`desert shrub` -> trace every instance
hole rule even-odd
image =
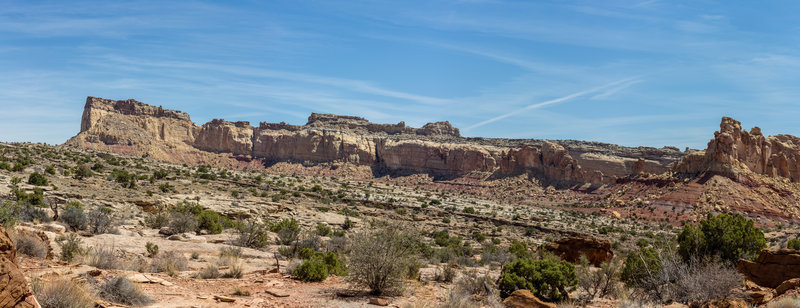
[[[199,229],[207,230],[211,234],[220,234],[224,228],[232,226],[232,222],[228,218],[223,216],[216,212],[211,210],[203,210],[197,215],[198,225]]]
[[[45,169],[45,171],[47,174],[54,175],[56,174],[56,171],[55,166],[51,165],[48,165]]]
[[[170,220],[170,214],[165,212],[157,212],[159,213],[152,214],[145,218],[145,222],[147,226],[151,228],[158,229],[169,226]]]
[[[51,221],[51,218],[43,208],[35,204],[26,201],[24,202],[19,202],[17,208],[17,213],[19,220],[33,222],[47,222]]]
[[[552,255],[545,255],[539,260],[527,257],[518,259],[503,266],[502,272],[498,284],[502,297],[505,298],[518,289],[528,289],[537,297],[546,301],[558,301],[568,298],[568,293],[567,288],[577,285],[577,276],[574,265],[568,262],[562,260]]]
[[[3,201],[2,205],[0,205],[0,225],[4,226],[7,230],[11,229],[15,226],[18,219],[19,211],[19,207],[15,204],[8,201]]]
[[[446,264],[438,269],[435,276],[435,280],[441,282],[452,282],[454,279],[456,275],[456,271],[454,267],[454,264]]]
[[[274,225],[269,230],[278,234],[278,244],[284,245],[288,245],[292,243],[297,240],[301,230],[297,221],[293,218],[289,219],[284,219]]]
[[[159,249],[158,245],[155,244],[151,242],[147,242],[145,246],[147,253],[148,257],[152,257],[158,254]]]
[[[504,249],[495,245],[490,243],[491,244],[485,244],[481,253],[481,263],[486,264],[494,264],[492,263],[505,264],[509,260],[510,254]]]
[[[368,287],[373,294],[379,294],[397,292],[403,284],[403,280],[408,272],[408,268],[417,262],[419,245],[419,234],[406,227],[395,225],[386,225],[354,235],[351,241],[350,254],[348,267],[350,280],[356,284]]]
[[[720,260],[707,260],[702,262],[696,259],[686,262],[669,247],[658,249],[650,247],[631,253],[626,259],[626,264],[621,277],[634,291],[635,296],[645,300],[663,302],[671,301],[682,302],[698,302],[703,303],[716,299],[723,299],[730,296],[731,290],[742,284],[742,277],[729,262]]]
[[[13,193],[17,200],[21,204],[27,204],[35,206],[39,206],[44,205],[43,189],[39,188],[35,188],[32,193],[27,193],[20,189],[14,189]]]
[[[43,282],[35,279],[32,284],[33,293],[42,308],[87,308],[95,306],[95,302],[90,293],[83,285],[69,279],[64,278],[56,280]]]
[[[244,273],[243,268],[239,262],[235,262],[230,265],[230,266],[229,270],[222,275],[223,278],[231,278],[238,279],[242,277]]]
[[[176,275],[180,271],[185,271],[188,267],[188,261],[184,255],[173,251],[162,253],[157,254],[153,259],[151,263],[151,267],[153,272],[163,272],[168,274],[172,276]]]
[[[326,224],[322,223],[318,223],[316,229],[316,231],[317,235],[322,236],[327,236],[331,234],[333,232],[332,231],[331,227]]]
[[[494,280],[487,275],[479,275],[473,271],[464,273],[456,282],[451,292],[447,302],[439,308],[458,308],[467,307],[471,308],[486,307],[504,307],[499,298],[495,287]]]
[[[85,249],[82,246],[82,239],[77,234],[73,233],[68,233],[70,234],[60,236],[56,238],[56,242],[60,247],[61,251],[60,258],[62,261],[71,262],[74,258],[83,254]]]
[[[529,258],[531,257],[531,253],[526,243],[514,240],[510,246],[509,251],[514,257],[519,258]]]
[[[109,278],[104,282],[98,286],[98,296],[105,300],[121,304],[132,306],[144,306],[153,302],[153,300],[143,293],[141,289],[137,285],[126,278],[121,276],[114,276]]]
[[[741,258],[751,259],[757,256],[766,245],[766,241],[763,232],[758,228],[754,227],[753,221],[746,218],[739,214],[732,215],[722,214],[715,216],[708,214],[707,218],[699,222],[699,226],[691,225],[686,225],[678,236],[679,249],[678,253],[687,261],[694,258],[703,259],[716,256],[725,261],[734,262]]]
[[[79,202],[75,201],[67,204],[62,212],[59,217],[61,221],[68,225],[72,230],[81,230],[86,228],[88,219],[84,211],[83,205]]]
[[[174,234],[180,233],[195,232],[197,229],[198,222],[194,214],[186,212],[172,212],[169,226],[169,230]]]
[[[87,220],[87,226],[88,230],[94,234],[101,234],[108,233],[113,231],[113,220],[111,216],[112,210],[111,208],[102,206],[104,207],[98,207],[91,210],[86,214]]]
[[[578,281],[578,287],[586,293],[589,300],[596,298],[601,298],[609,296],[615,296],[618,291],[619,276],[621,268],[621,264],[615,260],[611,260],[610,262],[601,264],[600,268],[595,269],[591,267],[588,260],[585,256],[581,256],[580,263],[576,270]]]
[[[241,221],[236,224],[236,228],[237,234],[236,238],[232,241],[234,245],[243,247],[258,248],[266,247],[269,243],[269,233],[268,235],[269,227],[265,224],[253,219],[248,219],[250,220]]]
[[[328,272],[327,267],[325,263],[315,258],[311,258],[313,259],[306,260],[299,266],[294,270],[294,275],[298,277],[299,280],[313,282],[324,281],[328,276]]]
[[[119,258],[115,255],[113,247],[102,247],[95,249],[91,250],[86,258],[86,263],[94,267],[102,269],[116,269],[120,268],[120,262]]]
[[[29,175],[27,183],[31,185],[38,186],[44,186],[48,185],[48,181],[46,177],[38,172],[34,172]]]
[[[138,178],[135,173],[131,173],[125,170],[114,169],[110,175],[116,182],[121,184],[125,188],[132,188],[130,189],[136,188],[136,182]]]
[[[203,271],[198,272],[198,277],[202,279],[212,279],[219,278],[221,275],[217,266],[213,264],[209,264],[209,266],[202,270]]]
[[[76,179],[80,180],[93,176],[93,174],[92,170],[88,167],[82,164],[81,164],[74,167],[73,172],[73,178]],[[67,174],[66,169],[65,171],[65,177]]]
[[[796,250],[800,250],[800,239],[796,238],[794,239],[790,239],[787,243],[787,248],[790,249]]]
[[[37,236],[26,232],[18,232],[15,238],[15,245],[18,252],[25,255],[32,257],[40,258],[44,258],[47,256],[49,243],[45,242]]]
[[[334,235],[328,241],[326,246],[328,251],[336,252],[341,254],[345,254],[349,253],[348,246],[348,242],[346,236],[338,236]]]

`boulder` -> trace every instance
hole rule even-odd
[[[603,263],[610,261],[613,256],[611,249],[611,243],[608,241],[585,237],[567,237],[556,242],[545,245],[544,248],[565,260],[572,263],[578,263],[582,255],[586,256],[589,262],[595,266],[599,266]]]
[[[504,305],[509,308],[555,308],[558,306],[556,304],[544,302],[539,299],[532,294],[530,290],[524,289],[514,291],[509,297],[507,297],[503,302]]]
[[[800,287],[800,278],[793,278],[783,282],[776,288],[775,289],[775,296],[779,296],[785,293],[790,290]]]
[[[740,260],[737,266],[737,270],[743,274],[746,278],[763,287],[773,288],[777,288],[784,282],[793,278],[800,277],[800,252],[795,250],[787,249],[779,250],[762,250],[758,258],[754,261]]]
[[[40,307],[31,290],[25,277],[16,263],[16,250],[5,229],[0,226],[0,307],[20,307],[27,308]]]

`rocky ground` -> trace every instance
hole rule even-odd
[[[52,218],[55,207],[62,214],[67,203],[78,201],[86,208],[111,208],[114,230],[105,234],[77,231],[87,252],[111,251],[117,261],[111,268],[98,269],[88,257],[67,262],[59,261],[61,250],[55,239],[72,232],[63,222],[19,221],[11,235],[27,232],[44,236],[51,251],[48,257],[19,256],[19,266],[29,281],[36,283],[66,279],[83,282],[102,281],[118,275],[129,277],[151,298],[153,307],[367,307],[374,298],[344,277],[332,276],[322,282],[302,282],[290,273],[299,261],[282,255],[277,243],[258,249],[240,248],[233,258],[225,255],[237,235],[233,229],[225,229],[221,234],[189,233],[168,235],[151,225],[150,220],[165,208],[187,202],[199,204],[203,209],[215,211],[233,220],[260,219],[268,223],[295,217],[304,233],[300,237],[313,237],[318,224],[336,231],[358,232],[379,221],[398,222],[425,235],[425,240],[435,247],[432,232],[445,231],[451,236],[457,236],[474,251],[467,259],[449,264],[425,258],[418,279],[410,279],[402,295],[378,298],[389,305],[400,307],[437,307],[452,303],[450,293],[459,277],[475,272],[495,278],[500,275],[500,262],[481,262],[489,246],[507,249],[512,241],[525,241],[532,247],[542,247],[571,236],[605,242],[609,254],[624,255],[643,241],[654,242],[674,237],[682,224],[702,217],[697,208],[678,207],[665,201],[681,192],[708,195],[708,206],[725,206],[724,196],[735,185],[726,178],[712,178],[701,184],[690,181],[676,181],[645,175],[622,184],[587,190],[583,188],[556,189],[526,175],[493,180],[489,174],[475,172],[463,177],[437,181],[425,174],[375,178],[369,167],[349,164],[317,164],[312,166],[283,162],[255,171],[169,164],[143,158],[66,147],[35,144],[1,144],[0,193],[8,208],[14,201],[12,186],[35,196],[40,189],[46,215]],[[170,272],[153,272],[147,265],[154,261],[145,248],[148,242],[159,246],[159,254],[171,253],[186,260],[186,267]],[[799,232],[793,225],[765,219],[761,225],[767,228],[770,246],[781,248]],[[242,277],[202,279],[197,275],[214,264],[222,273],[240,265]],[[574,291],[575,305],[610,307],[621,304],[619,300],[602,299],[587,303],[578,301],[582,294]],[[455,266],[456,278],[448,281],[436,280],[446,266]],[[43,174],[47,185],[27,184],[31,173]],[[118,179],[121,170],[133,175],[135,187],[130,188],[130,179]],[[92,176],[76,177],[80,171],[91,170]],[[323,244],[331,241],[332,235],[318,237]],[[101,306],[118,305],[98,299]]]

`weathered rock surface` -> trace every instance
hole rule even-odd
[[[556,304],[544,302],[539,299],[530,292],[530,290],[524,289],[514,291],[509,297],[507,297],[503,302],[504,305],[509,308],[555,308],[558,306]]]
[[[443,177],[458,176],[474,172],[490,173],[496,176],[525,173],[560,183],[612,183],[616,177],[628,176],[636,162],[645,161],[637,167],[656,173],[667,171],[667,166],[681,157],[683,153],[673,148],[631,148],[592,142],[461,138],[459,130],[447,122],[429,123],[420,128],[409,127],[402,122],[395,124],[376,124],[359,117],[312,113],[304,126],[282,123],[262,123],[257,127],[250,126],[249,122],[232,122],[216,119],[200,126],[193,123],[188,114],[149,105],[133,100],[118,101],[89,97],[86,103],[79,134],[66,142],[70,145],[134,155],[150,156],[168,162],[218,165],[227,164],[220,167],[258,167],[260,163],[252,160],[257,159],[267,163],[283,161],[310,163],[343,162],[370,166],[380,173],[425,173]],[[227,159],[219,153],[236,155],[238,160]]]
[[[706,150],[693,153],[687,156],[672,169],[680,173],[698,174],[705,171],[712,171],[731,176],[748,172],[775,177],[785,177],[794,182],[800,181],[800,138],[788,135],[780,135],[765,137],[761,132],[760,128],[754,126],[749,132],[741,129],[741,123],[731,118],[723,117],[720,126],[720,130],[716,132],[713,139],[709,142]]]
[[[16,263],[16,250],[5,229],[0,226],[0,307],[40,307],[30,289],[27,281]]]
[[[560,240],[554,243],[547,244],[544,248],[565,260],[574,263],[580,262],[580,257],[585,256],[592,265],[599,266],[603,263],[610,261],[613,257],[610,242],[603,240],[599,240],[591,238],[581,237],[568,237]]]
[[[771,288],[777,288],[784,282],[793,278],[800,277],[800,252],[789,249],[782,249],[780,250],[762,250],[758,258],[754,261],[740,260],[737,266],[737,270],[743,274],[748,279],[761,286]]]

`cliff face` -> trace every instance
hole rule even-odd
[[[787,135],[780,135],[764,137],[759,127],[753,127],[749,132],[741,129],[741,123],[731,118],[723,117],[720,125],[720,129],[709,142],[706,150],[693,153],[687,156],[679,163],[675,165],[674,171],[681,173],[698,173],[709,171],[730,175],[750,172],[773,177],[784,177],[796,182],[800,181],[800,138]]]
[[[216,119],[201,126],[194,124],[186,113],[148,105],[134,100],[117,101],[88,97],[86,103],[79,134],[68,141],[69,145],[146,156],[177,163],[220,163],[232,154],[266,162],[287,161],[314,163],[343,162],[369,166],[391,173],[427,173],[436,176],[458,176],[473,172],[483,172],[501,176],[525,172],[552,181],[568,183],[611,183],[617,177],[629,175],[637,161],[643,160],[643,168],[653,172],[662,172],[683,155],[677,149],[631,148],[605,144],[573,141],[513,140],[499,139],[465,138],[448,122],[429,123],[420,128],[409,127],[402,122],[395,124],[376,124],[359,117],[312,113],[306,125],[292,125],[284,123],[262,123],[257,127],[252,127],[249,122],[232,122]],[[243,167],[258,167],[258,163],[252,163]]]

